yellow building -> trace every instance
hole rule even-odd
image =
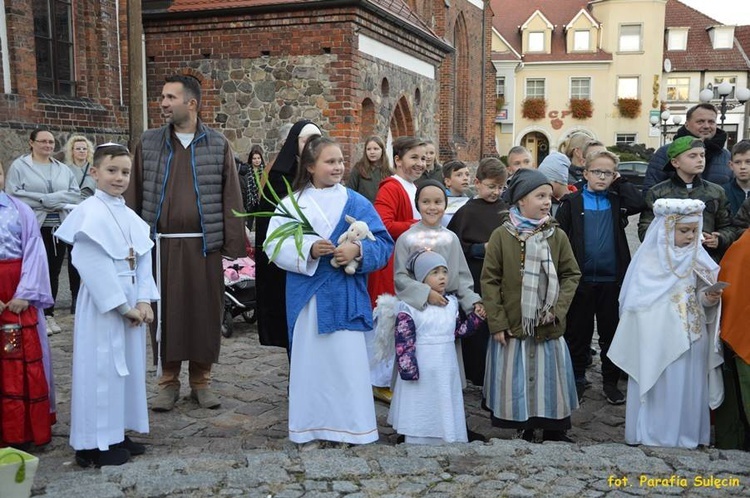
[[[496,140],[499,152],[504,155],[511,146],[522,145],[530,149],[538,162],[552,150],[557,150],[571,133],[583,130],[606,145],[624,142],[659,145],[659,136],[653,137],[648,111],[660,107],[666,0],[557,0],[553,2],[510,0],[492,0],[492,7],[495,15],[493,23],[492,57],[497,73],[498,104],[496,114]]]

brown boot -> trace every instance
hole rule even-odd
[[[220,407],[221,403],[217,396],[213,392],[207,388],[202,388],[200,389],[191,389],[191,398],[197,401],[202,408],[215,409]]]
[[[152,411],[159,412],[166,412],[171,411],[174,407],[176,402],[179,398],[179,387],[175,386],[166,386],[159,391],[157,395],[153,400],[151,406]]]

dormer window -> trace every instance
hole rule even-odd
[[[711,38],[713,49],[730,49],[733,47],[734,31],[734,26],[713,26],[708,29],[710,38]]]
[[[595,39],[599,29],[600,25],[591,15],[586,9],[582,9],[565,25],[566,45],[567,52],[596,52],[596,44]]]
[[[590,44],[591,32],[588,30],[574,30],[573,51],[590,51]]]
[[[554,27],[540,11],[536,10],[519,29],[522,34],[522,51],[525,53],[550,53],[551,44],[550,42]]]
[[[668,28],[667,39],[667,50],[672,51],[683,51],[687,49],[688,29],[690,28]]]
[[[528,37],[528,52],[545,52],[545,32],[529,32]]]

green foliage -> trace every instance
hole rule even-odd
[[[620,161],[649,161],[655,152],[653,148],[646,147],[646,144],[629,144],[621,143],[616,145],[607,147],[607,149],[617,155],[620,159]]]
[[[258,186],[265,185],[274,200],[267,198],[265,188],[260,189],[260,193],[263,198],[275,207],[275,211],[265,211],[250,213],[243,213],[233,210],[234,215],[240,217],[255,216],[253,217],[270,218],[276,216],[289,219],[268,235],[262,247],[265,252],[271,243],[277,243],[269,259],[273,262],[281,250],[282,243],[289,237],[293,237],[298,254],[301,259],[306,259],[306,255],[302,254],[303,235],[314,235],[320,237],[313,229],[298,203],[291,186],[287,180],[283,178],[286,188],[288,197],[292,205],[292,210],[282,203],[280,197],[269,183],[267,175],[264,171],[262,182],[258,170],[253,171]]]

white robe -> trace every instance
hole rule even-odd
[[[159,295],[152,276],[151,249],[148,226],[131,210],[125,206],[124,201],[97,190],[95,194],[76,208],[56,232],[57,238],[73,244],[72,261],[81,276],[82,283],[78,297],[74,328],[70,444],[75,450],[94,449],[107,450],[109,446],[123,441],[125,429],[145,433],[149,431],[146,391],[146,326],[131,327],[117,309],[122,303],[134,308],[137,302],[157,301]],[[131,242],[137,256],[137,265],[134,271],[130,269],[127,257]]]
[[[718,349],[718,307],[704,307],[701,303],[702,290],[708,285],[694,277],[684,279],[668,294],[649,308],[638,311],[626,310],[622,315],[608,355],[612,361],[629,375],[626,410],[625,441],[629,444],[640,444],[653,446],[695,448],[699,445],[708,445],[710,441],[710,420],[709,409],[716,394],[711,392],[710,377],[720,371],[723,359]]]
[[[455,342],[456,321],[458,317],[458,302],[455,296],[448,296],[448,304],[444,306],[428,306],[421,311],[401,302],[397,312],[404,312],[413,318],[416,330],[416,357],[419,370],[419,379],[415,381],[406,381],[397,376],[387,422],[400,434],[405,434],[407,443],[435,444],[468,441],[462,389],[462,382]]]
[[[327,334],[318,334],[317,299],[315,294],[301,311],[294,325],[289,384],[289,437],[292,442],[305,443],[316,439],[357,444],[365,444],[379,440],[374,403],[372,396],[364,333],[359,331],[340,330]],[[328,240],[342,216],[347,197],[346,189],[340,185],[324,189],[306,188],[298,201],[314,230],[322,237]],[[319,261],[308,257],[312,244],[320,238],[311,235],[305,235],[302,250],[305,259],[300,259],[294,243],[291,239],[286,240],[273,263],[285,270],[311,276],[315,274]],[[274,216],[269,222],[268,235],[288,219]],[[273,245],[265,250],[269,255],[273,253]]]

